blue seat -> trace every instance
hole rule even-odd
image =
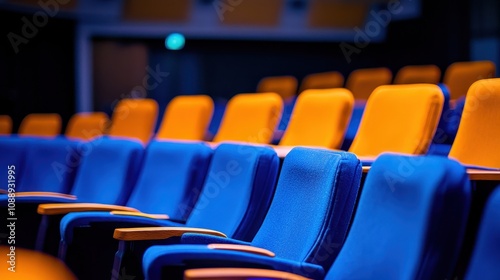
[[[10,205],[14,205],[14,215],[21,218],[16,222],[17,236],[18,240],[16,245],[21,246],[30,247],[34,247],[34,239],[33,232],[36,232],[36,226],[40,220],[36,214],[36,205],[29,205],[29,202],[33,199],[33,195],[47,195],[54,193],[68,194],[73,184],[79,162],[80,156],[76,149],[79,143],[61,138],[51,139],[19,138],[18,137],[0,139],[0,149],[2,153],[1,157],[5,167],[10,166],[16,166],[12,169],[14,178],[11,188],[11,193],[0,195],[0,211],[5,214]],[[5,185],[7,188],[7,179]]]
[[[475,246],[468,268],[465,279],[470,280],[476,279],[491,280],[499,279],[500,273],[500,193],[500,189],[497,188],[491,195],[484,209],[483,215],[477,237]]]
[[[70,192],[71,198],[66,195],[40,196],[32,196],[22,197],[22,201],[16,199],[17,207],[21,203],[28,208],[35,208],[28,216],[35,221],[31,223],[29,232],[33,233],[37,231],[35,249],[43,250],[54,255],[57,254],[57,248],[50,252],[50,248],[56,248],[59,242],[57,230],[61,215],[39,215],[35,212],[46,203],[93,203],[122,205],[126,203],[135,184],[142,161],[144,149],[140,142],[133,140],[102,137],[89,142],[85,142],[77,149],[82,156],[78,165],[75,180]],[[55,245],[46,242],[46,236],[56,238]]]
[[[9,166],[14,166],[13,169],[15,172],[15,180],[16,188],[21,183],[22,177],[21,175],[23,170],[26,156],[27,147],[29,147],[29,141],[32,140],[28,138],[8,137],[0,137],[0,165],[6,168]],[[0,198],[2,193],[7,193],[8,191],[7,181],[0,185]]]
[[[172,279],[182,278],[182,270],[195,266],[230,267],[264,267],[296,272],[318,280],[324,275],[324,268],[329,267],[337,255],[346,236],[350,224],[359,187],[361,174],[361,165],[358,159],[351,153],[301,148],[295,148],[285,157],[274,198],[264,222],[251,242],[244,242],[229,238],[215,237],[206,235],[184,234],[180,242],[195,244],[191,245],[153,246],[146,251],[143,257],[143,271],[147,279],[162,279],[162,271]],[[210,249],[211,245],[198,245],[202,244],[217,243],[250,246],[246,248],[252,249],[258,247],[272,251],[275,256],[221,249]]]
[[[275,185],[279,166],[279,159],[272,148],[263,146],[251,146],[236,144],[226,144],[222,143],[215,149],[203,187],[194,206],[187,207],[191,212],[185,222],[124,215],[119,218],[119,226],[124,227],[153,226],[190,228],[191,227],[211,229],[223,232],[229,236],[244,240],[252,238],[262,222],[274,194]],[[60,227],[66,243],[71,242],[71,237],[68,233],[72,231],[85,230],[86,225],[105,226],[108,221],[118,221],[116,217],[108,213],[73,213],[64,217]],[[85,279],[95,277],[102,277],[103,273],[110,273],[113,266],[113,258],[108,256],[94,257],[95,263],[90,266],[88,262],[82,267],[76,269],[77,276]],[[134,262],[134,256],[142,256],[144,248],[149,244],[138,241],[127,247],[120,243],[115,266],[124,265],[129,273],[133,273],[133,265],[127,262]],[[174,243],[178,242],[178,238],[170,238],[164,241],[158,240],[153,242],[164,244]],[[120,272],[123,268],[116,268],[112,271]],[[82,265],[76,260],[73,264]],[[140,260],[137,264],[140,272]],[[112,252],[116,252],[116,246]],[[186,205],[180,208],[185,209]],[[112,228],[116,227],[116,222]],[[79,225],[83,225],[83,230]],[[87,269],[92,266],[92,270]]]
[[[184,221],[188,218],[201,191],[213,151],[210,147],[203,143],[183,143],[156,141],[151,141],[147,148],[143,165],[139,178],[127,202],[126,206],[139,210],[143,213],[156,214],[166,214],[172,220]],[[118,244],[112,237],[113,230],[118,226],[123,226],[128,220],[128,216],[112,214],[111,212],[92,212],[79,212],[66,214],[61,221],[60,228],[61,242],[60,240],[59,258],[64,260],[68,254],[68,264],[76,271],[78,266],[83,264],[80,258],[85,255],[83,251],[93,253],[97,249],[104,260],[105,248],[110,248],[111,254],[107,259],[112,260]],[[79,240],[73,240],[73,234],[76,227],[86,227],[87,231],[93,230],[98,232],[84,236],[80,235]],[[106,227],[101,226],[94,229],[89,228],[100,222],[105,223]],[[99,236],[99,245],[97,246],[94,236]],[[86,240],[89,236],[93,236],[91,240]],[[76,263],[69,263],[74,259]],[[106,231],[105,227],[111,230]]]
[[[353,222],[346,240],[331,268],[324,279],[329,280],[346,279],[450,279],[461,247],[471,200],[470,183],[464,167],[455,161],[444,157],[432,156],[407,156],[383,154],[373,164],[366,178]],[[254,274],[258,272],[261,279],[276,279],[274,271],[261,269],[243,274],[241,270],[235,268],[231,273],[224,276],[216,274],[216,270],[204,271],[197,276],[188,279],[255,279]],[[156,273],[161,256],[159,250],[146,252],[144,258],[149,260],[147,270]],[[289,275],[287,279],[298,279],[293,275]],[[474,277],[470,279],[485,279],[481,277]],[[304,275],[303,273],[292,271],[296,274]],[[494,264],[498,267],[498,261]]]
[[[391,155],[379,156],[369,171],[349,235],[337,259],[325,279],[449,279],[459,254],[470,203],[470,184],[464,168],[455,161],[436,156],[414,157]]]

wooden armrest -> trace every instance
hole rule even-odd
[[[53,204],[39,204],[37,211],[38,213],[44,215],[50,215],[65,214],[73,212],[98,211],[118,211],[139,212],[138,210],[130,207],[121,206],[117,205],[113,205],[93,203],[55,203]]]
[[[26,197],[37,196],[48,197],[63,198],[68,199],[75,200],[78,198],[74,195],[67,194],[52,192],[16,192],[15,195],[17,197]]]
[[[212,230],[206,229],[183,227],[145,227],[141,228],[119,228],[115,229],[113,238],[120,240],[128,241],[149,240],[159,240],[166,239],[177,236],[181,236],[185,233],[194,233],[212,235],[222,237],[227,237],[226,235],[220,232]]]
[[[139,212],[120,211],[111,211],[111,214],[116,215],[135,216],[148,218],[155,219],[169,219],[169,216],[165,214],[150,214]]]
[[[259,278],[282,280],[284,279],[289,280],[308,280],[310,279],[298,275],[286,272],[262,269],[246,268],[205,268],[201,269],[190,269],[185,271],[184,276],[184,280],[213,280],[220,279],[241,280]]]
[[[245,245],[225,244],[210,244],[209,243],[208,248],[212,249],[221,250],[225,250],[238,251],[256,254],[271,257],[275,257],[275,255],[273,252],[266,249],[251,246]]]

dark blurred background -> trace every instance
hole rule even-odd
[[[15,130],[23,117],[29,113],[58,112],[66,122],[74,112],[95,110],[110,113],[116,101],[129,95],[154,97],[163,109],[173,95],[205,93],[216,99],[226,99],[240,92],[253,92],[262,76],[292,75],[300,79],[310,73],[337,70],[347,76],[353,69],[386,66],[395,72],[403,66],[413,64],[436,64],[444,71],[449,64],[458,61],[489,59],[499,65],[500,49],[500,1],[494,0],[434,1],[428,0],[219,0],[23,0],[0,0],[0,9],[2,43],[0,47],[0,114],[12,115]],[[168,50],[165,46],[165,37],[173,32],[183,33],[186,39],[185,47],[180,50]]]

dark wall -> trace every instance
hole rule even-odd
[[[23,36],[23,27],[27,24],[21,19],[25,17],[29,22],[33,23],[32,15],[19,14],[10,12],[0,11],[1,24],[0,29],[1,42],[0,47],[0,114],[7,114],[14,118],[14,130],[16,131],[22,118],[29,113],[44,113],[55,112],[60,114],[65,121],[75,112],[74,81],[74,25],[73,21],[49,18],[46,25],[34,26],[36,30],[25,27],[26,31]],[[10,40],[23,43],[17,43],[17,54]],[[16,38],[15,34],[25,39]]]
[[[404,65],[434,63],[444,70],[451,62],[469,59],[470,21],[471,8],[468,1],[441,1],[423,0],[422,17],[416,19],[390,22],[386,41],[382,43],[370,43],[359,49],[359,53],[351,54],[349,63],[340,47],[340,42],[291,42],[208,40],[188,40],[185,48],[178,52],[166,51],[161,40],[139,40],[149,48],[147,65],[154,69],[157,65],[164,72],[168,72],[169,76],[162,80],[159,86],[150,91],[149,95],[158,99],[163,107],[173,95],[187,93],[206,93],[216,97],[228,98],[237,93],[254,91],[259,78],[272,75],[293,75],[300,79],[309,73],[334,70],[338,70],[346,76],[356,68],[386,66],[395,72]],[[16,130],[22,117],[31,112],[56,112],[61,114],[65,121],[75,112],[74,79],[74,21],[50,18],[45,26],[39,28],[38,33],[26,43],[19,46],[19,53],[15,54],[8,38],[10,32],[22,34],[24,15],[29,19],[33,16],[7,12],[0,12],[3,23],[0,27],[2,42],[0,46],[0,114],[8,114],[14,117]],[[96,109],[106,108],[107,104],[97,104]]]

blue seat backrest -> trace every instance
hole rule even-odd
[[[14,190],[17,191],[17,186],[22,182],[23,178],[22,174],[24,169],[24,165],[26,161],[26,152],[30,144],[31,138],[6,137],[0,137],[0,164],[5,170],[6,175],[9,166],[14,172],[14,181],[15,186]],[[0,189],[7,190],[8,188],[8,181],[4,179],[0,185]]]
[[[26,162],[23,171],[23,179],[18,185],[18,191],[37,191],[50,192],[69,193],[72,187],[79,163],[80,159],[80,154],[77,149],[82,142],[69,140],[64,138],[44,139],[40,138],[31,140],[26,153]]]
[[[433,156],[421,156],[417,157],[383,154],[375,161],[368,174],[363,188],[353,223],[345,243],[332,267],[327,275],[327,279],[449,279],[458,256],[467,218],[470,201],[470,184],[464,168],[457,162],[443,157]]]
[[[325,150],[302,148],[298,147],[293,149],[285,158],[271,206],[261,228],[253,240],[252,245],[272,250],[279,257],[296,261],[312,263],[328,267],[336,257],[344,240],[348,230],[360,184],[361,172],[361,164],[354,154],[345,152],[336,152]]]
[[[81,149],[82,156],[71,194],[76,195],[78,202],[87,202],[124,205],[128,199],[132,189],[136,182],[142,161],[144,150],[142,144],[136,141],[130,140],[102,137],[86,143]]]
[[[484,210],[475,246],[466,275],[467,280],[479,279],[488,280],[492,280],[499,279],[500,275],[500,193],[500,188],[497,188],[490,196]]]
[[[170,219],[184,220],[188,217],[201,191],[213,151],[210,147],[203,143],[178,143],[172,142],[152,141],[147,148],[140,175],[136,185],[127,203],[128,206],[141,210],[143,212],[157,214],[163,213],[169,215]]]
[[[186,224],[191,227],[207,228],[220,231],[231,237],[242,240],[249,240],[259,228],[266,213],[274,193],[279,163],[279,159],[272,148],[261,146],[251,146],[235,144],[221,144],[215,150],[202,191]]]

